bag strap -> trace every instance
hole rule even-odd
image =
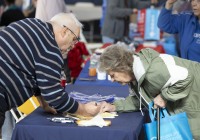
[[[149,116],[152,122],[153,121],[155,120],[155,117],[153,113],[152,112],[153,106],[153,102],[150,102],[149,105]]]
[[[164,117],[169,117],[170,116],[166,109],[167,108],[162,108],[161,110],[164,115]]]
[[[154,103],[153,102],[153,101],[149,103],[149,114],[151,121],[155,121],[156,120],[156,116],[157,110],[153,108]],[[160,108],[160,117],[161,119],[165,117],[169,117],[170,116],[167,111],[166,108]]]
[[[149,103],[149,116],[150,116],[151,121],[155,121],[155,114],[157,114],[155,113],[156,111],[153,109],[153,102],[151,102]],[[154,111],[152,112],[152,111]],[[154,112],[154,113],[153,113]]]

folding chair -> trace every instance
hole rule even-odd
[[[30,98],[28,99],[30,100],[28,100],[23,104],[17,108],[13,108],[9,111],[11,112],[13,116],[16,121],[16,123],[23,119],[24,117],[34,111],[39,105],[39,103],[36,97],[34,96]]]

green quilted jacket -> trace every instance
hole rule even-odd
[[[155,51],[151,49],[144,49],[138,53],[133,55],[134,59],[133,66],[133,71],[137,81],[134,81],[129,84],[130,90],[130,94],[125,100],[121,100],[114,102],[114,103],[118,112],[126,112],[135,111],[140,109],[140,104],[147,107],[149,102],[150,102],[159,94],[161,94],[162,98],[168,102],[166,107],[170,114],[174,114],[182,112],[186,112],[188,117],[193,136],[196,140],[200,140],[200,63],[195,62],[188,60],[183,59],[165,54],[160,54]]]

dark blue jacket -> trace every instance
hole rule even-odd
[[[158,27],[165,32],[172,34],[178,34],[180,43],[180,52],[182,58],[184,58],[200,62],[200,28],[199,19],[191,12],[183,12],[179,14],[172,14],[172,10],[168,10],[164,8],[161,11],[158,21]]]

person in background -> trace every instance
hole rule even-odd
[[[31,0],[31,3],[27,9],[23,11],[24,15],[26,16],[24,17],[31,18],[35,18],[36,9],[37,1],[38,0]]]
[[[21,9],[23,10],[23,9],[27,7],[27,6],[30,1],[31,0],[15,0],[15,5]]]
[[[104,71],[110,75],[112,82],[118,82],[124,85],[128,84],[130,88],[130,95],[124,100],[118,100],[111,104],[104,102],[101,107],[101,112],[110,111],[127,112],[141,110],[142,113],[142,106],[148,108],[148,104],[152,101],[154,102],[155,106],[164,107],[168,110],[170,114],[174,114],[182,112],[186,112],[187,114],[191,129],[194,139],[200,139],[200,122],[199,118],[200,114],[200,93],[199,95],[200,87],[200,75],[199,77],[200,69],[200,63],[195,62],[187,60],[177,57],[165,54],[160,54],[152,49],[148,48],[142,50],[138,53],[135,53],[119,45],[111,45],[102,53],[100,57],[99,68],[100,71]]]
[[[0,0],[0,6],[5,6],[5,1],[4,0]]]
[[[4,10],[5,6],[5,1],[4,0],[0,0],[0,18]]]
[[[85,45],[85,43],[81,42],[77,42],[79,43],[75,44],[74,48],[69,51],[68,56],[68,66],[70,70],[70,74],[72,83],[75,83],[76,79],[79,75],[83,67],[85,59],[90,55],[89,54],[89,53]],[[86,58],[84,58],[85,56]]]
[[[172,14],[172,8],[174,4],[177,0],[167,0],[164,7],[163,7],[159,16],[158,23],[158,27],[165,32],[172,34],[178,34],[179,44],[180,56],[183,58],[195,61],[200,62],[200,37],[199,39],[200,32],[199,28],[200,24],[199,22],[200,18],[200,1],[198,0],[190,0],[192,11],[186,11],[176,14]]]
[[[129,30],[129,25],[130,21],[129,17],[134,14],[137,14],[137,10],[140,9],[148,8],[152,5],[157,6],[163,5],[161,4],[166,0],[142,0],[144,1],[136,0],[103,0],[102,9],[102,17],[100,22],[102,38],[102,42],[105,43],[114,43],[118,41],[123,41],[125,42],[131,40],[128,38]]]
[[[99,24],[102,29],[103,22],[104,24],[104,19],[106,14],[107,0],[103,0],[102,3],[102,7],[101,5],[102,11],[102,16],[100,20],[100,24]]]
[[[64,12],[68,12],[66,5],[64,0],[50,0],[52,1],[46,0],[37,0],[36,12],[35,13],[35,18],[37,18],[43,21],[48,21],[54,16],[59,13]],[[73,81],[71,81],[70,70],[68,66],[68,59],[66,54],[64,57],[63,55],[64,61],[64,66],[63,66],[66,79],[66,83],[69,84]]]
[[[5,0],[6,6],[6,8],[5,8],[3,13],[2,14],[0,24],[0,26],[7,26],[11,23],[15,21],[17,21],[25,18],[25,17],[22,11],[19,7],[15,5],[15,0]]]
[[[129,16],[137,12],[137,9],[134,8],[136,8],[133,0],[107,0],[105,12],[105,15],[102,27],[101,33],[103,37],[103,43],[113,43],[118,41],[122,41],[124,38],[128,37],[129,27]],[[104,5],[105,3],[106,1],[104,1]]]
[[[64,62],[62,56],[69,52],[69,50],[73,48],[74,44],[78,42],[78,39],[82,25],[72,13],[60,13],[51,18],[50,22],[44,22],[35,18],[28,18],[12,23],[0,32],[0,42],[1,46],[0,55],[0,75],[1,79],[0,84],[0,100],[1,104],[0,109],[0,127],[2,127],[5,116],[5,112],[13,107],[19,106],[34,95],[38,98],[44,110],[51,113],[55,114],[58,112],[66,112],[73,113],[85,116],[95,116],[99,111],[100,107],[93,102],[82,104],[69,97],[60,83],[61,72]]]
[[[166,2],[166,0],[141,0],[143,1],[139,0],[136,0],[136,4],[138,9],[142,9],[151,8],[149,7],[154,6],[156,8],[158,8]]]
[[[46,0],[37,0],[37,5],[36,9],[35,18],[36,18],[40,19],[44,21],[48,21],[55,15],[61,12],[67,12],[67,10],[66,5],[64,0],[50,0],[52,1]]]

